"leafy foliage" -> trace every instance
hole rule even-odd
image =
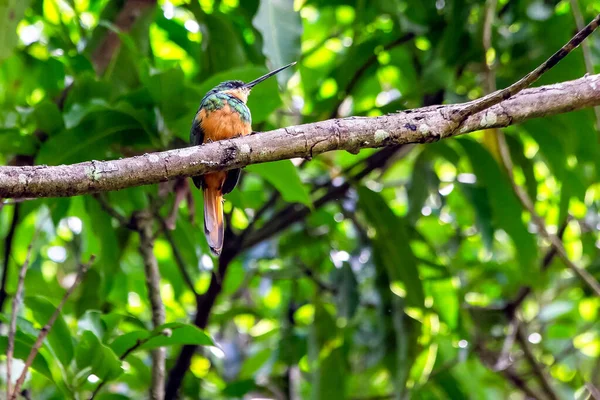
[[[128,189],[106,195],[19,201],[4,199],[0,205],[0,267],[7,283],[1,285],[0,353],[7,353],[10,308],[19,270],[32,243],[32,259],[25,281],[25,298],[17,323],[13,370],[20,370],[37,336],[73,280],[80,261],[94,254],[98,259],[60,314],[31,367],[26,386],[36,399],[87,398],[103,382],[97,398],[136,399],[147,396],[151,380],[151,349],[166,347],[168,383],[176,382],[182,398],[418,398],[524,398],[525,389],[546,398],[538,374],[545,376],[556,398],[586,398],[586,382],[599,386],[600,331],[597,323],[600,301],[552,255],[517,198],[486,132],[419,146],[322,155],[311,161],[289,160],[247,167],[237,188],[225,198],[228,232],[220,261],[209,254],[202,228],[202,194],[183,181]],[[203,94],[219,82],[231,79],[249,80],[296,60],[295,68],[256,87],[248,100],[256,132],[343,116],[375,116],[421,106],[472,100],[484,94],[485,61],[494,67],[497,87],[510,85],[563,45],[576,30],[571,6],[578,2],[586,22],[600,11],[597,1],[498,0],[492,30],[492,51],[485,52],[481,43],[487,1],[347,0],[172,0],[129,2],[118,0],[0,0],[0,163],[8,165],[57,164],[132,156],[187,145],[190,125]],[[517,183],[524,187],[550,230],[561,234],[570,258],[600,280],[599,244],[599,145],[592,109],[531,121],[505,129]],[[167,324],[153,328],[139,235],[133,223],[143,210],[154,216],[154,252],[161,274],[161,293]],[[586,73],[582,52],[578,49],[540,79],[545,84],[576,78]],[[596,71],[600,63],[598,35],[587,41]],[[510,341],[516,320],[525,340]],[[130,18],[121,18],[131,4],[141,8]]]

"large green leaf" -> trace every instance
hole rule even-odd
[[[258,174],[264,179],[275,187],[281,194],[285,201],[301,203],[310,207],[312,205],[308,190],[300,179],[297,168],[288,160],[279,161],[252,165],[245,168],[250,172]]]
[[[121,362],[115,353],[108,347],[101,343],[93,332],[86,330],[83,333],[77,347],[75,356],[78,369],[81,371],[86,370],[95,375],[101,380],[106,381],[113,380],[122,374]]]
[[[492,213],[488,191],[487,187],[468,183],[460,183],[459,187],[464,193],[466,197],[471,203],[475,211],[476,217],[476,224],[479,231],[482,236],[483,242],[488,250],[492,249],[494,237],[494,228],[492,224]]]
[[[383,264],[390,278],[390,284],[399,289],[394,291],[397,294],[406,296],[408,306],[423,307],[424,301],[424,296],[417,266],[418,262],[414,255],[409,242],[409,237],[405,220],[394,214],[382,196],[364,187],[358,188],[359,196],[359,204],[366,216],[369,223],[375,228],[377,235],[372,241],[374,251],[378,253],[378,258]]]
[[[314,322],[311,327],[309,343],[309,357],[311,364],[312,380],[311,399],[316,400],[323,400],[337,398],[345,398],[344,394],[346,375],[342,347],[343,343],[337,328],[333,317],[322,303],[317,300],[315,306]]]
[[[17,27],[23,16],[29,4],[30,0],[1,0],[0,5],[0,62],[9,57],[18,42],[18,36],[16,31]]]
[[[33,369],[47,378],[51,381],[54,381],[49,365],[45,358],[42,354],[38,353],[33,362],[31,367]],[[17,359],[25,361],[28,358],[33,342],[28,343],[18,338],[15,340],[13,357]],[[0,354],[6,354],[8,346],[8,337],[4,336],[0,336]]]
[[[263,37],[263,52],[270,60],[274,68],[282,66],[298,60],[300,49],[300,38],[302,31],[302,25],[300,14],[294,10],[294,0],[262,0],[256,16],[254,17],[253,24]],[[287,81],[294,71],[288,69],[283,71],[277,75],[278,80],[282,86]]]
[[[150,123],[150,116],[143,111],[133,109],[129,104],[123,103],[113,107],[101,101],[85,105],[75,104],[65,116],[65,124],[67,129],[54,135],[41,146],[37,161],[40,163],[54,165],[65,163],[71,163],[93,159],[106,158],[109,150],[116,143],[123,145],[139,145],[152,143],[154,136]]]
[[[465,150],[471,162],[472,168],[478,180],[478,185],[484,186],[487,190],[493,214],[493,220],[496,226],[504,229],[511,238],[516,249],[516,255],[521,266],[522,273],[529,279],[534,279],[537,269],[535,262],[537,255],[537,249],[535,237],[529,232],[521,218],[523,208],[514,193],[508,179],[502,172],[498,164],[489,153],[480,144],[468,138],[458,140]],[[516,279],[521,277],[512,277]]]
[[[212,346],[214,344],[210,336],[196,326],[182,323],[167,323],[151,331],[134,331],[117,337],[110,345],[116,354],[122,355],[129,349],[133,348],[139,341],[144,343],[137,347],[136,350],[150,350],[161,347],[177,345],[190,344],[205,346]],[[170,331],[170,334],[165,334],[165,330]]]
[[[410,182],[407,188],[407,193],[409,205],[409,216],[411,220],[415,220],[421,215],[421,211],[424,204],[431,191],[437,191],[439,184],[439,180],[432,167],[431,162],[431,156],[430,152],[424,151],[419,154],[412,169],[412,174]]]
[[[52,351],[57,358],[65,367],[69,365],[73,357],[74,353],[73,339],[70,331],[61,313],[57,318],[46,339]],[[27,296],[25,299],[25,304],[32,312],[35,320],[41,327],[45,326],[56,309],[56,306],[43,296]]]
[[[241,34],[236,30],[230,17],[219,13],[215,13],[208,15],[204,15],[204,19],[203,24],[206,29],[207,41],[203,59],[205,64],[203,74],[205,78],[209,76],[220,72],[226,69],[240,67],[246,64],[247,58],[243,43],[244,40]]]
[[[36,141],[33,135],[22,135],[18,129],[14,128],[0,129],[0,147],[5,154],[22,154],[27,155],[34,154],[36,147]]]

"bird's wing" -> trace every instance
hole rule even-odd
[[[193,121],[190,132],[190,145],[199,145],[203,143],[204,139],[204,130],[202,129],[201,122],[200,111],[199,109]]]

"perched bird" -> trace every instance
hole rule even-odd
[[[270,72],[248,83],[237,80],[223,82],[207,92],[201,102],[192,124],[190,135],[190,145],[195,145],[247,135],[251,133],[251,113],[246,103],[251,90],[254,86],[296,63],[295,62]],[[204,222],[205,234],[210,248],[216,255],[220,255],[223,245],[224,232],[223,217],[223,195],[233,191],[238,181],[241,169],[215,172],[192,178],[196,187],[203,189],[204,203]]]

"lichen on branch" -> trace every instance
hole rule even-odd
[[[458,128],[454,116],[475,102],[420,108],[377,117],[353,117],[328,120],[309,124],[294,126],[198,146],[153,153],[118,160],[85,162],[71,165],[47,166],[0,167],[0,198],[43,197],[62,197],[116,190],[217,171],[243,167],[247,165],[298,157],[307,158],[333,150],[345,150],[356,154],[361,148],[373,148],[402,144],[431,142],[483,129],[509,126],[529,119],[548,116],[600,105],[600,75],[589,75],[576,80],[524,90],[518,94],[489,108],[469,116]]]

